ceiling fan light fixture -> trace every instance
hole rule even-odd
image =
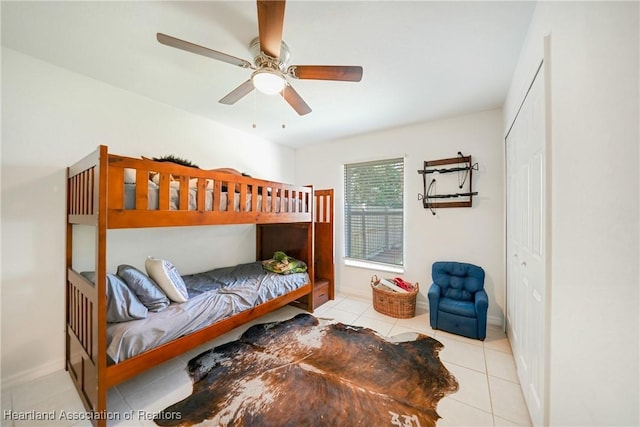
[[[261,92],[270,95],[280,93],[286,85],[286,81],[281,72],[269,69],[259,69],[252,74],[251,79],[255,88]]]

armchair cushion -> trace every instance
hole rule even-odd
[[[432,267],[432,274],[433,282],[438,284],[442,289],[443,296],[454,299],[466,301],[472,301],[476,292],[484,288],[484,282],[485,274],[482,268],[472,264],[455,262],[435,262]]]
[[[482,339],[486,338],[486,324],[488,305],[488,297],[484,287],[485,272],[482,268],[472,264],[455,262],[435,262],[432,267],[432,273],[433,283],[428,292],[431,326],[435,329],[439,329],[473,338]]]
[[[438,308],[440,312],[441,311],[456,315],[461,316],[472,318],[476,318],[476,311],[474,303],[469,301],[463,301],[450,298],[441,298]]]

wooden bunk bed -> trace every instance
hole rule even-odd
[[[309,186],[298,186],[262,180],[216,171],[208,171],[167,162],[159,162],[110,154],[106,145],[99,148],[67,169],[66,317],[66,367],[86,408],[98,426],[106,426],[108,389],[144,371],[198,346],[237,327],[285,305],[295,303],[310,311],[333,297],[333,190],[314,190]],[[270,258],[276,250],[306,262],[310,282],[292,291],[125,360],[114,363],[107,356],[107,229],[220,225],[229,224],[256,224],[256,261]],[[74,225],[89,225],[95,227],[95,284],[74,269],[73,250]],[[156,177],[156,185],[147,184],[151,175]],[[314,205],[321,208],[314,213]]]

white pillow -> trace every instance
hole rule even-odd
[[[198,182],[198,178],[192,178],[189,180],[189,184],[190,188],[197,188]],[[209,179],[207,179],[206,182],[206,189],[210,190],[213,189],[213,180]]]
[[[125,184],[135,184],[136,182],[136,170],[131,168],[125,168],[124,171],[124,180]]]
[[[147,273],[160,287],[171,300],[180,303],[188,301],[188,292],[185,284],[177,269],[168,261],[149,256],[145,262],[145,266]]]

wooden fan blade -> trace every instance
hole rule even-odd
[[[223,104],[231,105],[235,103],[254,89],[253,82],[249,79],[236,88],[223,98],[218,101]]]
[[[310,107],[306,103],[298,93],[294,90],[292,86],[288,85],[282,90],[281,94],[284,98],[300,116],[305,115],[312,111]]]
[[[334,66],[312,65],[293,65],[288,68],[287,73],[293,77],[300,79],[334,80],[341,81],[347,81],[358,82],[362,80],[363,68],[360,66]]]
[[[257,0],[257,8],[259,32],[259,38],[261,51],[267,55],[274,58],[279,58],[282,41],[282,36],[285,8],[285,0]]]
[[[245,68],[251,68],[252,64],[248,61],[220,52],[170,36],[161,33],[157,33],[157,41],[165,45],[201,55]]]

